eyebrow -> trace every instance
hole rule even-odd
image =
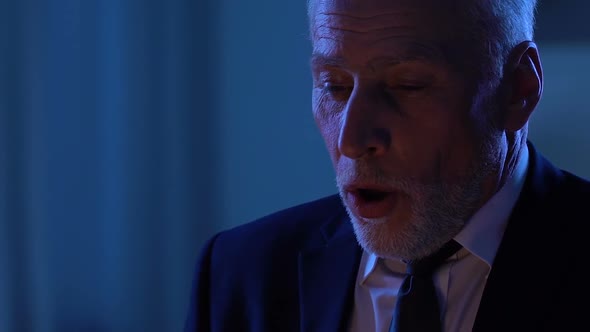
[[[330,66],[335,67],[342,67],[346,62],[343,58],[339,57],[330,57],[320,53],[313,53],[311,56],[310,62],[312,66],[321,66],[326,67]]]
[[[369,66],[374,67],[381,65],[393,66],[404,62],[415,61],[422,61],[434,63],[439,63],[443,62],[445,58],[439,50],[421,45],[413,45],[405,50],[404,54],[378,57],[370,60],[368,64]],[[347,62],[345,58],[339,57],[334,57],[321,53],[313,53],[311,56],[310,62],[312,66],[335,67],[345,67]]]

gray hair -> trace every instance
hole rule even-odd
[[[482,68],[484,77],[492,87],[497,85],[502,78],[506,60],[513,48],[523,41],[532,41],[534,37],[535,19],[537,0],[467,0],[470,4],[467,9],[466,22],[472,33],[471,37],[480,43],[480,53],[486,60],[487,69]]]
[[[505,63],[510,52],[516,45],[526,40],[533,41],[537,0],[443,0],[448,2],[448,6],[454,6],[459,15],[463,15],[466,25],[466,30],[471,32],[466,36],[479,45],[475,59],[483,57],[485,62],[476,61],[483,80],[493,90],[499,83],[502,78]],[[312,23],[314,6],[318,0],[307,0],[309,22]]]

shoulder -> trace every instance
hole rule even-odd
[[[568,192],[575,193],[581,195],[586,199],[590,197],[590,180],[588,179],[572,173],[566,170],[561,170],[564,177],[564,184],[563,188],[565,192],[570,193]]]
[[[568,170],[557,167],[540,153],[531,145],[529,145],[530,156],[529,161],[529,169],[524,190],[525,194],[535,209],[545,212],[550,212],[570,215],[587,210],[586,206],[590,201],[590,180]]]
[[[560,247],[564,255],[575,261],[582,259],[588,255],[588,248],[585,246],[590,215],[588,208],[590,204],[590,180],[570,171],[553,166],[553,172],[549,171],[542,173],[535,179],[543,185],[533,185],[537,190],[533,195],[529,195],[527,204],[531,209],[529,228],[529,234],[541,234],[547,243],[552,243]]]
[[[352,228],[344,217],[346,213],[338,195],[333,195],[281,210],[239,226],[219,232],[210,238],[201,250],[194,277],[190,311],[186,326],[191,329],[225,331],[243,329],[249,325],[251,330],[262,330],[262,325],[269,324],[268,317],[273,317],[273,322],[288,321],[298,321],[298,294],[299,254],[308,246],[324,246],[327,224],[337,229],[352,233],[348,228]]]
[[[586,220],[590,215],[588,212],[588,206],[590,203],[590,182],[588,179],[572,173],[566,170],[560,169],[561,179],[549,194],[550,201],[553,202],[552,207],[562,216],[568,216],[577,219],[586,216]]]
[[[590,204],[590,181],[584,178],[564,170],[560,170],[563,176],[561,184],[556,190],[551,193],[551,202],[556,202],[553,204],[547,204],[553,206],[551,213],[544,214],[544,218],[549,217],[553,222],[556,229],[562,229],[567,235],[563,238],[571,240],[571,244],[577,243],[579,245],[586,242],[588,223],[590,220],[590,215],[588,208]],[[583,252],[588,253],[588,249],[584,248]]]
[[[209,244],[218,255],[236,256],[248,251],[248,255],[268,255],[275,252],[287,253],[291,251],[296,251],[310,244],[318,241],[321,236],[321,230],[324,225],[335,219],[341,219],[346,212],[338,195],[332,195],[281,210],[216,234]]]
[[[298,273],[298,262],[300,253],[308,248],[322,246],[325,242],[323,231],[326,225],[335,225],[339,229],[347,229],[348,222],[343,217],[346,213],[338,195],[334,195],[281,210],[245,224],[217,233],[206,244],[201,253],[201,265],[206,267],[207,274],[211,275],[211,292],[215,291],[223,293],[229,291],[234,295],[252,291],[258,294],[266,294],[270,298],[274,297],[273,292],[281,293],[281,287],[287,284],[296,289],[296,277]]]

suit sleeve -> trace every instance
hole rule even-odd
[[[211,329],[210,291],[211,259],[213,245],[219,233],[208,240],[202,248],[195,269],[190,297],[189,310],[185,321],[184,332],[209,332]]]

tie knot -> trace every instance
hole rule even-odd
[[[438,267],[442,265],[444,261],[463,247],[457,242],[455,240],[451,240],[444,245],[438,250],[432,254],[423,258],[407,262],[407,273],[414,276],[423,276],[428,275],[435,271]]]

